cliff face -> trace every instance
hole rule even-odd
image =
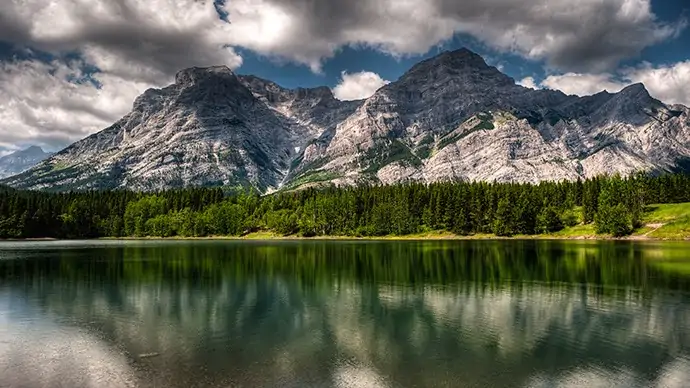
[[[224,67],[186,69],[177,75],[175,84],[160,90],[148,90],[134,102],[133,111],[109,128],[76,143],[24,173],[2,182],[18,188],[53,189],[126,188],[148,190],[200,185],[251,186],[263,192],[322,183],[346,184],[415,181],[474,180],[527,182],[583,178],[612,173],[627,174],[638,171],[669,171],[680,168],[690,156],[690,110],[682,106],[668,106],[652,98],[640,83],[613,94],[604,92],[588,97],[567,96],[561,92],[523,88],[470,51],[462,49],[419,62],[397,81],[383,87],[365,101],[338,101],[327,87],[308,89],[285,89],[270,81],[251,76],[239,76]]]

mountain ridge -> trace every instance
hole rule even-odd
[[[410,181],[478,180],[508,182],[538,182],[544,180],[571,180],[612,173],[628,174],[639,171],[673,171],[690,157],[690,109],[681,105],[668,106],[650,96],[643,84],[633,84],[616,93],[601,92],[587,97],[570,96],[558,91],[529,89],[520,85],[468,49],[445,52],[416,64],[395,81],[382,87],[366,100],[338,101],[328,87],[290,89],[253,75],[238,75],[225,66],[187,68],[177,73],[174,84],[161,89],[149,89],[134,101],[132,111],[113,125],[70,146],[35,167],[1,182],[17,188],[66,190],[129,188],[141,191],[190,186],[252,187],[261,192],[323,184],[350,185],[363,183],[386,184]]]

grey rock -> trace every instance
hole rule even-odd
[[[133,111],[109,128],[76,143],[29,170],[1,182],[19,188],[62,190],[69,189],[115,188],[150,190],[190,186],[251,186],[262,192],[326,184],[349,185],[364,183],[435,182],[449,180],[515,182],[537,182],[545,180],[572,180],[605,174],[674,171],[685,166],[690,158],[690,109],[680,105],[669,106],[651,97],[642,84],[631,85],[618,93],[603,92],[587,97],[568,96],[558,91],[529,89],[522,87],[467,49],[444,53],[414,65],[408,72],[364,101],[338,101],[327,87],[288,89],[254,76],[236,74],[224,67],[183,69],[177,76],[175,84],[162,89],[149,89],[133,103]]]

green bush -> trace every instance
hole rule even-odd
[[[573,210],[569,209],[568,209],[561,214],[561,221],[563,225],[567,227],[571,227],[575,226],[579,224],[578,216],[577,215]]]
[[[597,233],[604,234],[609,234],[615,237],[621,237],[631,234],[633,230],[633,224],[631,215],[627,208],[622,204],[618,204],[611,207],[601,207],[595,220]]]
[[[557,210],[554,206],[545,206],[537,216],[537,230],[542,233],[552,233],[557,232],[563,229],[563,224]]]

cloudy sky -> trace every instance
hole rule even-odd
[[[286,87],[329,85],[339,99],[365,98],[387,82],[395,80],[415,62],[444,50],[468,47],[526,87],[559,89],[570,94],[588,95],[605,89],[614,92],[631,83],[643,81],[652,95],[668,103],[690,104],[690,0],[486,0],[479,2],[448,0],[115,0],[3,0],[0,9],[0,153],[36,144],[53,151],[111,124],[130,110],[133,99],[147,88],[169,85],[180,68],[224,64],[240,73],[269,78]]]

